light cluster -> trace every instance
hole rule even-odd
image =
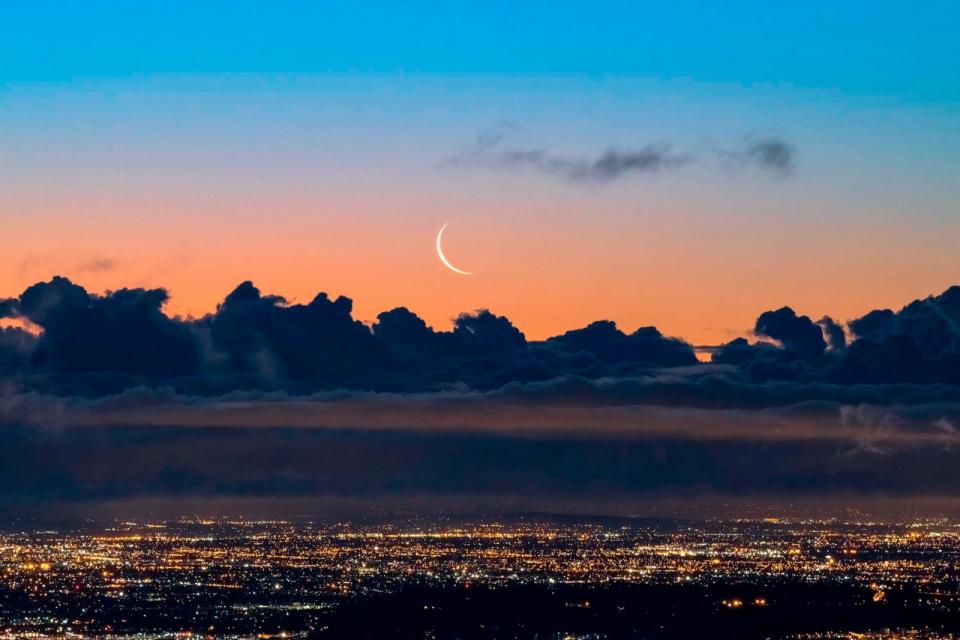
[[[889,594],[909,585],[929,608],[960,607],[960,525],[944,520],[897,524],[776,519],[696,522],[633,522],[575,523],[518,519],[470,524],[438,521],[373,525],[232,519],[186,519],[170,522],[123,522],[87,530],[0,533],[0,638],[101,636],[140,638],[170,631],[223,638],[255,632],[263,637],[300,637],[316,629],[326,614],[348,599],[398,591],[411,585],[462,588],[474,586],[647,584],[754,585],[752,596],[717,598],[716,608],[749,609],[775,603],[779,582],[859,585],[860,604],[883,602]]]

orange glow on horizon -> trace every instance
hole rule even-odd
[[[483,308],[508,317],[531,339],[541,339],[602,319],[615,320],[624,332],[649,325],[698,345],[716,345],[748,332],[760,312],[785,305],[816,318],[826,314],[845,321],[878,307],[899,307],[919,297],[939,292],[956,281],[960,260],[952,249],[952,235],[932,227],[906,231],[895,225],[875,225],[870,243],[850,244],[857,222],[835,222],[830,229],[807,229],[803,221],[744,219],[720,222],[695,213],[654,211],[645,219],[627,220],[606,216],[588,224],[576,217],[545,223],[551,211],[526,204],[522,218],[508,208],[493,216],[480,204],[470,207],[441,203],[428,210],[410,203],[392,204],[379,201],[305,199],[283,202],[283,220],[262,213],[280,206],[275,202],[248,200],[130,200],[118,202],[79,199],[56,203],[58,224],[50,225],[48,204],[20,202],[21,217],[9,229],[10,250],[0,269],[1,296],[16,296],[29,285],[60,273],[95,292],[124,287],[166,287],[172,296],[166,310],[172,315],[200,316],[210,312],[241,281],[251,279],[264,293],[282,295],[292,302],[307,302],[320,291],[353,298],[355,318],[373,322],[379,312],[406,305],[438,330],[448,329],[457,313]],[[468,265],[475,275],[464,277],[450,272],[439,262],[434,245],[437,231],[444,220],[451,221],[443,246],[453,263]]]

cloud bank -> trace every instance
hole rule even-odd
[[[760,313],[753,330],[754,342],[741,337],[714,349],[711,364],[701,366],[687,341],[665,336],[654,327],[643,327],[627,335],[609,320],[600,320],[543,341],[529,341],[509,319],[485,309],[459,315],[450,331],[437,331],[403,306],[381,313],[371,328],[352,317],[352,300],[320,293],[308,304],[289,304],[280,296],[264,294],[248,281],[237,286],[210,315],[195,319],[170,318],[163,312],[166,290],[121,289],[97,296],[64,277],[27,287],[18,297],[0,300],[0,320],[20,321],[34,330],[9,325],[0,332],[0,372],[8,387],[57,395],[99,396],[138,387],[169,388],[187,395],[209,396],[244,390],[281,391],[294,395],[337,389],[419,394],[449,390],[491,391],[514,385],[546,384],[560,379],[607,380],[663,380],[667,372],[683,381],[672,391],[718,405],[778,401],[770,394],[795,395],[804,389],[874,389],[882,385],[899,400],[920,392],[952,398],[960,383],[960,286],[912,303],[897,311],[879,308],[843,325],[826,316],[816,321],[787,307]],[[715,382],[705,396],[704,380],[721,380],[726,388]],[[748,393],[736,392],[736,384],[757,387]]]
[[[460,315],[449,331],[437,331],[405,307],[385,311],[371,327],[353,319],[351,300],[319,294],[307,304],[291,304],[244,281],[228,294],[214,312],[202,318],[172,318],[163,313],[165,290],[125,289],[95,295],[64,278],[52,278],[0,303],[0,364],[0,509],[16,510],[39,499],[60,502],[196,496],[204,498],[435,495],[444,497],[537,495],[537,500],[594,501],[702,494],[737,496],[885,495],[948,495],[960,490],[955,460],[960,442],[960,286],[897,309],[877,309],[843,324],[825,315],[816,321],[785,306],[759,314],[751,336],[716,347],[710,363],[698,363],[690,344],[649,327],[627,334],[605,319],[539,342],[529,341],[507,318],[485,310]]]

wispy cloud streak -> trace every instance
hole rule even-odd
[[[637,148],[610,147],[594,157],[565,155],[551,151],[545,147],[520,144],[513,142],[522,132],[521,128],[511,124],[501,124],[494,128],[481,131],[472,145],[458,153],[443,160],[442,166],[483,167],[497,170],[530,169],[571,182],[594,183],[610,182],[630,175],[643,175],[679,169],[692,164],[713,162],[724,166],[739,167],[752,167],[781,176],[791,175],[795,169],[796,148],[781,138],[770,136],[748,136],[738,143],[723,147],[707,146],[685,150],[677,150],[674,144],[667,142],[650,143]]]

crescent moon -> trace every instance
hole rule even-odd
[[[442,247],[442,235],[447,225],[446,223],[441,226],[436,238],[436,248],[439,258],[446,267],[457,274],[466,275],[472,275],[472,272],[465,271],[458,268],[451,263],[449,261],[444,254]]]

